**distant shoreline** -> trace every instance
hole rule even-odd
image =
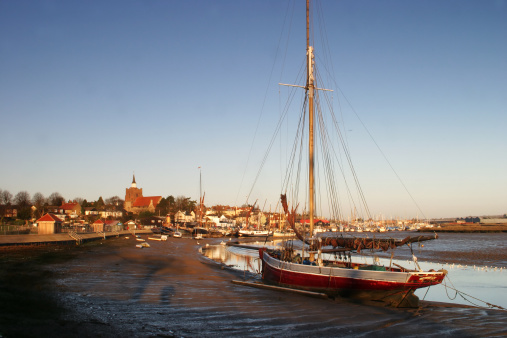
[[[464,225],[446,224],[442,224],[440,228],[420,228],[417,232],[442,232],[463,233],[492,233],[507,232],[507,225]]]

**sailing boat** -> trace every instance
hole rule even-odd
[[[202,182],[201,167],[198,167],[199,171],[199,206],[198,219],[199,219],[198,223],[198,227],[194,227],[192,231],[193,238],[198,240],[203,238],[203,233],[208,233],[207,229],[203,228],[202,225],[203,211],[203,207],[204,197],[202,193]]]
[[[356,297],[369,300],[382,301],[394,306],[405,307],[417,306],[418,298],[413,294],[416,289],[427,287],[441,283],[446,275],[447,271],[421,271],[414,255],[414,261],[419,270],[406,269],[396,264],[385,266],[374,264],[352,263],[351,256],[352,251],[371,250],[391,250],[401,246],[437,238],[432,236],[408,237],[400,241],[390,238],[378,239],[372,238],[314,237],[313,227],[315,219],[314,146],[314,106],[320,107],[314,101],[317,91],[326,89],[317,88],[315,84],[313,48],[310,44],[310,5],[308,0],[306,4],[307,62],[306,86],[289,86],[305,88],[305,102],[308,102],[309,146],[309,177],[308,181],[309,229],[308,235],[296,227],[297,206],[289,209],[286,193],[281,195],[281,202],[289,224],[297,236],[304,244],[302,257],[289,247],[285,247],[280,250],[261,248],[259,252],[262,263],[262,278],[265,283],[291,288],[323,293],[333,297],[337,296]],[[327,261],[323,255],[327,253],[339,254],[339,259]]]
[[[181,238],[182,237],[182,233],[179,230],[179,226],[177,222],[177,225],[175,233],[174,231],[173,237],[177,238]]]

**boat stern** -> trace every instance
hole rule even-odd
[[[407,284],[416,288],[420,288],[440,284],[443,280],[447,274],[447,270],[443,269],[442,270],[434,271],[431,270],[426,272],[415,272],[411,273],[409,278]]]

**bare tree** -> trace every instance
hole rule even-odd
[[[30,194],[26,191],[19,191],[14,198],[14,202],[16,203],[17,207],[17,217],[20,219],[26,220],[30,219],[32,215]]]
[[[44,213],[45,212],[45,208],[44,207],[46,203],[46,199],[42,193],[38,192],[34,194],[34,195],[32,198],[32,203],[33,205],[36,209],[36,213],[37,217],[41,217]]]
[[[82,205],[84,201],[84,199],[80,197],[76,197],[74,200],[75,202],[82,206]]]
[[[53,192],[48,198],[48,203],[51,205],[56,206],[60,206],[65,200],[61,194],[57,192]]]
[[[14,198],[14,201],[18,207],[22,208],[29,207],[31,204],[31,199],[30,194],[26,191],[19,191]]]
[[[4,190],[0,192],[0,205],[10,205],[12,202],[12,195],[9,191],[5,190]]]
[[[121,209],[122,209],[124,204],[124,200],[123,200],[118,196],[115,196],[108,198],[105,200],[105,204],[114,207],[116,210]]]

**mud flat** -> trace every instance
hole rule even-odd
[[[486,226],[478,225],[449,225],[445,224],[438,228],[422,228],[417,231],[422,232],[445,232],[468,233],[490,233],[507,232],[507,225],[484,225]]]
[[[257,337],[265,336],[296,337],[321,336],[328,337],[345,336],[388,336],[441,337],[507,336],[507,312],[463,307],[451,307],[444,304],[428,303],[418,309],[397,309],[353,303],[343,300],[326,300],[268,290],[257,289],[233,284],[232,280],[248,280],[249,274],[224,269],[200,256],[198,249],[200,245],[220,242],[212,239],[199,241],[171,238],[167,241],[149,241],[151,248],[137,249],[135,239],[115,238],[76,246],[11,249],[0,251],[0,335],[5,337],[20,336],[54,336],[103,337],[125,335],[132,337],[159,336],[173,337],[218,336]]]

